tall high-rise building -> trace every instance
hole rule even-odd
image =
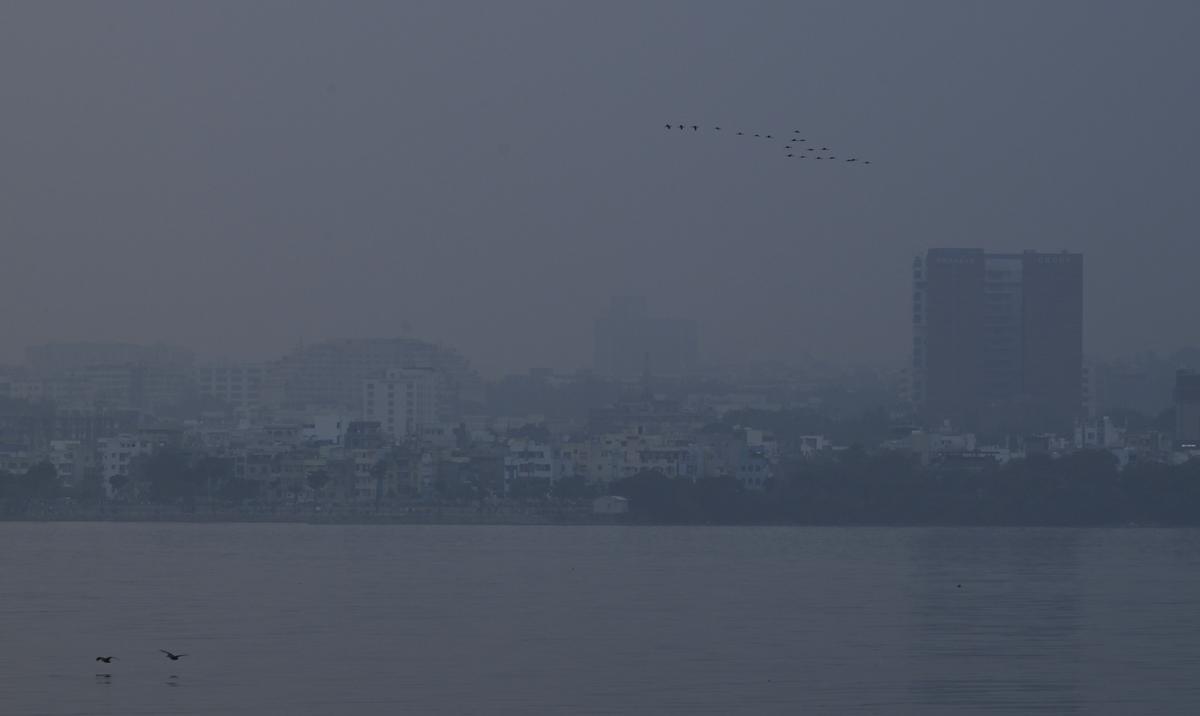
[[[390,369],[384,376],[363,380],[362,413],[364,421],[378,422],[383,433],[392,440],[397,442],[421,435],[424,429],[431,427],[437,422],[437,401],[440,376],[431,369]]]
[[[1190,449],[1200,448],[1200,372],[1182,369],[1177,371],[1174,393],[1174,402],[1176,423],[1175,428],[1175,439],[1178,446]]]
[[[1068,431],[1083,409],[1082,301],[1082,255],[1077,253],[1047,253],[991,254],[979,249],[933,249],[913,261],[913,400],[927,423],[937,424],[947,420],[961,429],[979,429],[985,426],[1010,429]]]
[[[698,345],[696,325],[691,320],[655,318],[648,315],[646,298],[642,297],[614,297],[611,302],[608,312],[596,320],[594,334],[595,342],[594,365],[596,371],[603,375],[626,378],[639,376],[649,370],[658,375],[681,375],[696,370],[698,362]]]

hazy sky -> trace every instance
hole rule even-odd
[[[169,340],[212,354],[257,357],[276,355],[299,339],[396,334],[407,320],[417,335],[456,345],[486,371],[590,363],[592,318],[614,293],[645,293],[659,314],[696,317],[707,356],[728,360],[813,354],[836,359],[900,358],[908,348],[910,257],[930,245],[1085,251],[1087,349],[1100,354],[1200,339],[1200,140],[1200,2],[1050,2],[561,2],[106,2],[0,3],[0,122],[1,355],[12,361],[26,344],[52,338]],[[784,132],[796,128],[836,149],[875,160],[870,168],[795,163],[729,130]],[[665,132],[663,122],[723,126],[723,135]]]

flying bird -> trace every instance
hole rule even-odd
[[[185,654],[175,654],[165,650],[160,649],[159,651],[163,653],[169,660],[176,661],[185,656],[188,656]]]
[[[792,133],[799,134],[800,130],[797,129],[792,131],[794,132]]]
[[[793,157],[794,155],[792,153],[788,153],[786,156],[789,158]]]
[[[108,664],[112,662],[116,657],[112,656],[98,656],[94,659],[98,662],[102,662]]]
[[[828,147],[821,147],[821,150],[824,151],[828,151]]]
[[[872,163],[868,160],[867,160],[862,163],[870,165]]]
[[[766,135],[766,138],[770,139],[773,138],[772,135],[768,135],[770,134]]]
[[[858,161],[854,158],[849,158],[844,161],[848,162],[853,162]]]
[[[759,136],[760,138],[760,134],[756,134],[758,133],[754,134],[754,137],[758,138]]]
[[[698,126],[696,125],[692,125],[693,132],[694,131],[698,131]]]
[[[720,131],[721,129],[721,127],[717,126],[714,128],[716,131]]]
[[[743,136],[745,132],[739,131],[736,134],[739,136]]]
[[[672,125],[668,123],[668,124],[665,125],[665,128],[670,129],[672,128]]]

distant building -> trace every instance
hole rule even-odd
[[[1008,429],[1037,429],[1068,433],[1085,407],[1082,344],[1082,255],[1077,253],[1051,253],[989,254],[980,249],[933,249],[913,261],[913,303],[912,388],[914,401],[926,424],[935,425],[949,420],[957,427],[976,430],[992,414],[992,421]]]
[[[741,451],[735,466],[735,472],[736,478],[745,489],[756,490],[764,489],[773,476],[773,466],[769,457],[764,449],[756,447],[747,447]]]
[[[256,410],[264,404],[267,370],[265,364],[223,361],[202,364],[195,369],[194,376],[197,390],[200,395],[216,399],[237,410],[246,411]]]
[[[1098,418],[1091,418],[1080,422],[1075,428],[1074,445],[1075,449],[1100,450],[1105,450],[1125,447],[1125,430],[1114,425],[1109,416],[1102,416]]]
[[[1178,446],[1190,449],[1200,447],[1200,372],[1189,370],[1179,370],[1176,375],[1174,394],[1175,418],[1175,438]]]
[[[50,450],[51,442],[56,440],[81,441],[89,451],[95,449],[100,438],[136,430],[139,425],[139,415],[134,411],[98,409],[52,409],[48,406],[21,407],[10,404],[0,409],[0,445],[18,445],[40,453]]]
[[[595,320],[594,331],[594,369],[603,376],[624,378],[637,377],[650,370],[656,375],[680,375],[694,372],[698,366],[698,342],[696,325],[692,320],[653,318],[648,315],[646,298],[642,297],[620,297],[612,299],[608,312]]]
[[[1104,372],[1099,365],[1093,362],[1085,362],[1083,367],[1082,382],[1081,388],[1082,392],[1082,415],[1088,418],[1098,418],[1108,406],[1105,393]]]
[[[512,490],[517,483],[534,480],[552,482],[558,479],[559,475],[555,450],[548,444],[533,440],[515,439],[510,441],[507,453],[504,458],[505,492]]]
[[[60,481],[67,485],[73,485],[82,480],[93,467],[94,455],[83,442],[76,440],[51,440],[49,448],[48,461],[53,465]]]
[[[139,457],[151,455],[159,448],[170,442],[170,436],[152,431],[143,431],[136,433],[124,434],[98,439],[97,456],[100,472],[103,479],[106,493],[111,497],[114,491],[114,478],[126,478],[130,477],[132,467]]]
[[[47,381],[41,378],[25,377],[10,378],[8,396],[14,399],[23,400],[35,403],[39,403],[48,400]]]
[[[69,342],[51,342],[25,349],[28,367],[37,375],[52,376],[73,372],[96,366],[132,365],[183,370],[191,366],[194,356],[190,351],[162,344],[144,345],[130,343],[73,341]]]
[[[363,380],[362,386],[362,415],[364,420],[378,422],[386,435],[396,442],[419,437],[438,423],[437,407],[439,376],[431,369],[390,369],[382,377]]]
[[[433,371],[437,377],[435,409],[439,420],[450,424],[458,419],[464,403],[482,399],[480,381],[466,359],[454,350],[411,338],[366,338],[329,340],[298,348],[270,366],[269,401],[276,405],[301,408],[330,408],[359,410],[362,404],[363,380],[383,378],[390,369],[423,369]]]
[[[300,438],[305,442],[313,444],[341,445],[346,432],[351,421],[342,415],[314,415],[303,422],[300,432]]]

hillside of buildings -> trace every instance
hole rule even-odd
[[[455,350],[410,338],[328,340],[297,348],[276,360],[259,363],[205,362],[176,347],[64,342],[31,348],[24,364],[6,369],[0,379],[0,515],[14,519],[316,519],[442,521],[861,524],[1193,524],[1200,520],[1200,378],[1196,351],[1087,364],[1088,395],[1069,429],[1053,432],[1020,420],[1020,410],[969,431],[949,421],[929,422],[911,398],[911,375],[901,368],[837,366],[818,362],[716,367],[697,364],[692,332],[677,328],[678,344],[656,373],[631,358],[648,343],[606,352],[606,369],[559,373],[543,369],[486,381]]]

